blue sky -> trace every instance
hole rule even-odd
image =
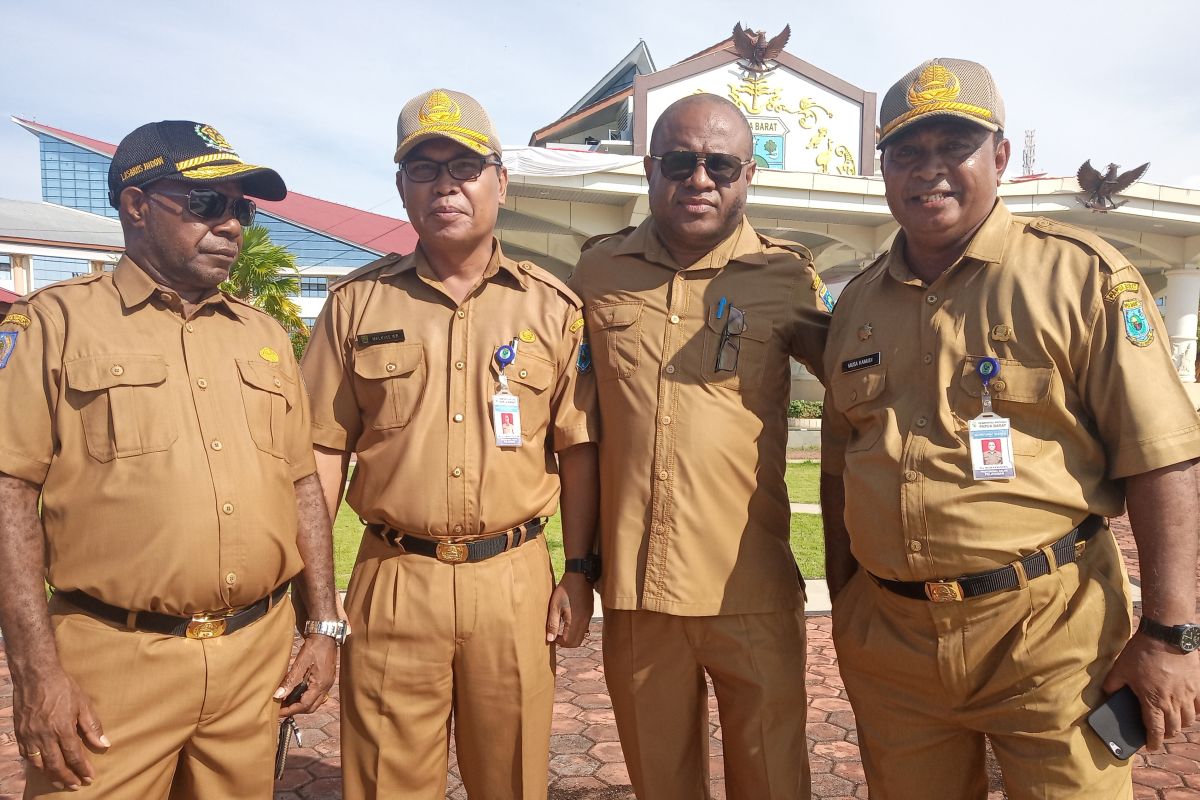
[[[404,216],[392,182],[396,116],[407,98],[436,85],[470,92],[488,107],[506,144],[526,144],[532,131],[556,119],[642,38],[661,69],[726,37],[736,20],[772,34],[791,23],[790,53],[878,95],[920,61],[937,55],[970,58],[990,67],[1004,95],[1015,163],[1009,174],[1018,173],[1024,129],[1037,129],[1038,171],[1071,175],[1084,159],[1129,167],[1150,160],[1149,182],[1199,188],[1200,93],[1194,36],[1200,25],[1200,3],[1184,0],[917,3],[909,0],[738,5],[710,0],[510,3],[381,1],[191,3],[159,1],[0,0],[0,29],[6,32],[0,84],[0,198],[39,199],[36,139],[7,120],[14,114],[114,143],[143,121],[185,117],[213,123],[249,161],[275,166],[294,190],[386,214]]]

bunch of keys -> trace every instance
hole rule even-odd
[[[275,762],[275,780],[282,779],[286,765],[286,761],[292,738],[294,736],[297,746],[302,747],[301,733],[294,716],[284,719],[280,724]],[[281,707],[285,708],[298,702],[308,687],[308,683],[302,680],[287,696],[281,703]]]

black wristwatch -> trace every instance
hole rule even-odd
[[[1159,623],[1146,617],[1142,617],[1139,626],[1138,631],[1174,646],[1184,653],[1189,653],[1200,648],[1200,625],[1192,623],[1169,626]]]
[[[565,573],[582,573],[589,583],[594,583],[600,578],[602,570],[601,563],[601,557],[596,553],[590,553],[586,557],[579,559],[566,559],[565,564]]]

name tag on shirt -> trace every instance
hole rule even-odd
[[[492,395],[492,408],[493,426],[496,444],[500,447],[520,447],[523,443],[521,429],[519,398],[515,395],[503,391]]]
[[[1015,477],[1015,467],[1011,445],[1011,429],[1010,420],[993,414],[984,414],[968,421],[969,439],[974,480],[983,480],[1011,479]]]
[[[841,362],[841,373],[847,373],[881,364],[881,352],[876,352],[871,354]]]
[[[357,336],[357,342],[360,347],[367,347],[373,345],[387,343],[397,343],[405,341],[405,332],[401,329],[396,330],[361,334]]]

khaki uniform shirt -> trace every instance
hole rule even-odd
[[[220,293],[208,298],[186,319],[177,293],[161,288],[127,256],[109,273],[84,276],[47,287],[16,304],[0,328],[17,336],[0,378],[0,472],[42,485],[42,517],[48,544],[48,582],[62,590],[78,589],[118,607],[178,614],[240,606],[262,598],[301,569],[294,482],[314,472],[307,405],[288,338],[277,323],[258,310]]]
[[[424,536],[463,538],[501,532],[534,518],[555,513],[560,487],[553,453],[596,439],[595,390],[590,376],[582,376],[576,367],[583,330],[580,300],[551,274],[528,262],[518,263],[504,257],[498,244],[478,286],[458,306],[444,291],[420,249],[408,256],[388,256],[364,267],[331,288],[329,299],[316,325],[302,366],[312,399],[314,443],[337,450],[358,452],[347,500],[364,520]],[[496,348],[518,339],[516,360],[505,369],[511,391],[519,400],[523,446],[497,447],[493,430],[491,398],[499,390]]]
[[[604,427],[601,454],[602,601],[607,608],[649,610],[687,616],[760,612],[794,608],[802,604],[802,583],[789,545],[790,509],[784,476],[787,434],[786,415],[791,383],[789,356],[806,361],[819,375],[829,315],[806,249],[759,236],[746,220],[707,256],[685,270],[675,262],[656,236],[652,218],[630,233],[614,235],[585,250],[570,283],[583,299]],[[746,326],[733,372],[714,369],[730,305],[744,312]]]
[[[1200,456],[1200,422],[1173,368],[1162,320],[1140,274],[1113,248],[1094,234],[1052,220],[1016,218],[999,201],[959,261],[929,286],[913,275],[905,262],[903,233],[891,250],[848,285],[837,303],[826,358],[829,392],[825,406],[822,470],[844,474],[847,522],[854,556],[868,571],[886,579],[919,580],[950,578],[996,568],[1054,542],[1090,514],[1118,516],[1125,502],[1120,479]],[[1016,478],[974,481],[968,445],[968,421],[982,413],[982,382],[975,371],[980,357],[998,358],[1001,370],[991,384],[995,413],[1011,421]]]

